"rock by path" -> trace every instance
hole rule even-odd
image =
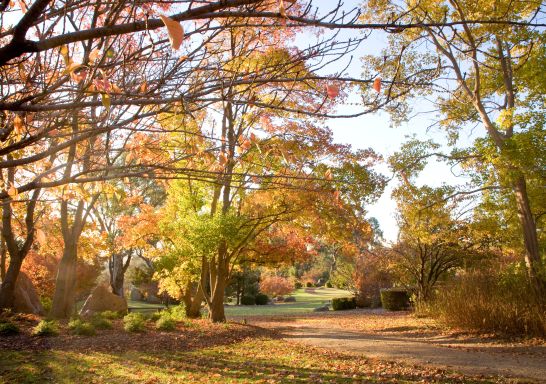
[[[461,338],[432,331],[426,327],[397,327],[401,318],[391,317],[386,313],[383,319],[381,313],[361,311],[359,314],[351,313],[336,315],[298,317],[292,321],[286,319],[252,320],[256,324],[277,330],[287,339],[325,348],[365,355],[367,357],[445,368],[467,374],[478,375],[496,375],[516,378],[528,382],[546,383],[546,345],[527,345],[520,343],[508,343],[486,341],[474,338]],[[370,327],[369,323],[374,321],[378,323],[382,321],[383,327]],[[367,324],[362,331],[358,326],[359,320]]]

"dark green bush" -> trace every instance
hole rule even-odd
[[[91,323],[95,328],[96,329],[110,329],[113,327],[111,321],[105,318],[100,314],[95,314],[92,318]]]
[[[329,281],[327,282],[326,282],[325,286],[328,288],[333,288],[333,286],[331,282]]]
[[[256,298],[253,296],[246,295],[241,297],[241,304],[244,305],[255,305],[256,303]]]
[[[258,293],[255,297],[255,304],[258,305],[267,305],[269,301],[269,299],[268,295],[262,293]]]
[[[405,309],[409,306],[409,296],[407,290],[400,288],[392,288],[388,289],[383,289],[380,291],[382,306],[385,309],[392,311],[397,311]]]
[[[78,319],[73,319],[75,320],[71,320],[68,324],[68,328],[75,334],[78,335],[87,336],[91,336],[95,334],[95,328],[92,323],[83,321],[84,320]]]
[[[312,287],[315,285],[311,282],[307,282],[306,285],[306,287]]]
[[[140,313],[130,313],[123,318],[124,325],[124,329],[129,332],[143,332],[145,329],[145,317]]]
[[[32,335],[35,336],[55,336],[59,334],[59,330],[57,322],[53,320],[42,320],[33,328]]]
[[[102,313],[101,311],[101,316],[106,319],[110,319],[111,320],[116,319],[120,319],[124,317],[126,315],[122,313],[114,311],[103,311]]]
[[[355,309],[356,307],[356,300],[353,296],[349,298],[336,298],[332,299],[332,308],[334,311],[345,310]]]
[[[4,322],[0,322],[0,336],[6,336],[18,334],[20,332],[19,327],[15,324],[11,322],[7,321],[2,321]]]
[[[300,282],[298,280],[295,284],[295,289],[301,289],[303,286],[304,285]]]
[[[176,325],[177,321],[173,316],[173,315],[168,312],[163,312],[155,324],[156,329],[164,331],[172,331],[176,329]]]

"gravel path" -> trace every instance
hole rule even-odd
[[[414,318],[407,314],[394,316],[388,312],[364,311],[320,315],[302,316],[296,318],[270,319],[253,319],[252,323],[269,328],[273,328],[281,332],[284,338],[315,346],[361,354],[367,357],[445,368],[463,373],[475,375],[496,375],[517,378],[526,382],[535,382],[546,383],[546,345],[539,343],[532,345],[528,343],[508,343],[493,339],[482,339],[443,333],[431,327],[422,320]]]

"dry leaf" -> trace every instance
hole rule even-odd
[[[163,15],[159,16],[167,28],[168,33],[171,46],[174,50],[178,50],[183,42],[184,36],[184,31],[182,25],[177,21],[173,20],[167,16]]]
[[[339,86],[335,85],[327,85],[327,93],[328,97],[332,99],[336,98],[339,94],[340,91]]]
[[[379,93],[381,90],[381,78],[376,78],[374,81],[373,85],[373,89],[377,92]]]

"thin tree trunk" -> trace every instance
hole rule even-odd
[[[3,238],[0,241],[1,250],[0,251],[0,279],[3,281],[5,279],[6,273],[7,251],[5,241]]]
[[[522,174],[516,180],[513,187],[518,210],[518,215],[522,228],[524,243],[526,251],[525,258],[529,279],[532,287],[537,298],[542,301],[546,300],[545,296],[546,292],[545,285],[544,276],[542,276],[543,267],[539,249],[536,223],[531,210],[527,191],[525,178]]]
[[[123,254],[118,253],[113,255],[110,261],[110,283],[113,293],[121,297],[124,297],[124,277],[126,269],[123,260]]]

